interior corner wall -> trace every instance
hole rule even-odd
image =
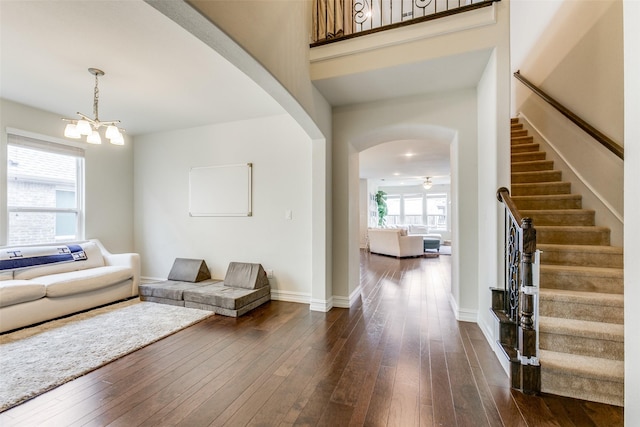
[[[625,213],[626,218],[633,218],[640,210],[640,140],[640,96],[640,25],[640,2],[633,0],[624,0],[624,74],[625,98],[624,102],[625,128],[625,155],[624,178]],[[640,426],[640,367],[635,361],[634,355],[640,353],[640,336],[636,328],[640,321],[640,311],[636,306],[640,298],[640,287],[637,282],[640,275],[640,239],[640,221],[630,220],[625,223],[624,266],[624,293],[625,379],[625,426]]]
[[[358,233],[357,221],[359,209],[351,210],[353,203],[358,203],[359,185],[358,171],[353,170],[359,152],[377,144],[407,137],[428,139],[433,129],[447,129],[453,143],[456,135],[459,147],[456,167],[458,187],[458,193],[452,203],[452,217],[458,220],[452,226],[453,258],[459,257],[459,265],[465,265],[453,277],[452,291],[457,309],[457,316],[476,319],[478,307],[477,268],[478,222],[476,218],[478,197],[477,152],[477,107],[476,92],[473,88],[427,96],[418,96],[335,108],[333,115],[333,201],[334,231],[333,235],[334,295],[348,296],[359,285],[358,276],[353,282],[353,274],[359,272]]]
[[[230,261],[261,263],[267,269],[273,270],[274,278],[270,279],[273,299],[309,303],[311,296],[312,274],[312,157],[312,140],[289,115],[275,116],[174,131],[136,136],[134,144],[135,178],[135,247],[141,255],[142,273],[145,277],[166,278],[176,257],[204,259],[214,277],[223,279]],[[249,217],[190,217],[189,212],[189,169],[195,167],[249,163],[253,164],[252,209],[254,214]],[[286,211],[291,211],[292,219],[286,219]]]
[[[98,238],[107,249],[115,253],[133,251],[133,150],[130,138],[125,135],[125,146],[114,146],[110,144],[94,145],[87,144],[83,146],[85,150],[85,238]],[[0,128],[2,133],[0,140],[0,158],[3,172],[6,164],[6,127],[13,128],[62,140],[64,125],[60,115],[3,99],[0,99]],[[6,172],[0,174],[0,217],[1,225],[0,244],[6,241]]]

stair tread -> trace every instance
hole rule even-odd
[[[523,217],[525,213],[530,214],[588,214],[595,213],[595,210],[589,209],[528,209],[519,211]]]
[[[540,226],[536,226],[537,229],[551,230],[557,230],[566,229],[566,231],[595,231],[599,232],[604,231],[610,231],[609,227],[599,226],[577,226],[571,225],[573,226],[563,225],[556,226],[546,225],[542,225]]]
[[[541,243],[537,244],[537,248],[543,251],[554,251],[587,252],[598,253],[621,254],[623,253],[623,248],[618,246],[600,245],[582,245],[560,244],[551,244]]]
[[[609,277],[614,278],[623,277],[623,268],[607,267],[577,266],[567,265],[547,265],[541,264],[540,269],[541,273],[546,272],[550,273],[557,272],[566,272],[576,276],[603,277]]]
[[[566,290],[558,289],[550,289],[540,288],[540,299],[545,301],[570,302],[586,303],[593,302],[597,302],[599,306],[618,307],[622,308],[624,305],[624,294],[616,294],[596,292]]]
[[[568,335],[578,337],[604,340],[620,342],[624,342],[624,325],[594,321],[541,316],[540,315],[539,324],[540,333],[549,333],[559,335]]]
[[[586,378],[601,379],[623,383],[624,381],[624,361],[615,360],[556,352],[549,350],[539,350],[539,356],[542,369],[559,370],[569,374]]]
[[[511,183],[511,188],[517,187],[534,186],[539,186],[550,185],[548,186],[563,184],[567,185],[571,185],[572,184],[568,181],[554,181],[550,182],[549,181],[545,182],[519,182],[512,184]],[[517,197],[531,197],[529,196],[514,196]],[[518,173],[525,173],[525,172],[515,172]],[[530,173],[531,172],[527,172],[526,173]]]
[[[513,196],[511,197],[514,202],[517,200],[532,200],[541,199],[545,200],[552,199],[565,199],[569,198],[580,199],[583,197],[579,194],[569,193],[567,194],[562,194],[540,195],[531,195]]]

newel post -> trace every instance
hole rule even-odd
[[[540,392],[540,367],[537,352],[537,334],[533,317],[538,291],[533,282],[533,264],[535,260],[536,244],[536,231],[530,218],[522,218],[522,258],[520,306],[519,348],[518,349],[522,367],[522,391],[528,394],[535,394]]]

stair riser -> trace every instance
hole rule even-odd
[[[552,394],[580,399],[587,399],[591,401],[620,406],[624,405],[624,382],[606,381],[599,379],[583,378],[570,375],[566,375],[561,371],[546,369],[543,362],[541,365],[541,376],[542,392]]]
[[[529,217],[533,219],[534,226],[591,226],[595,225],[595,212],[561,213],[536,213],[529,211],[521,210],[521,215],[524,217]]]
[[[540,161],[519,162],[511,164],[511,173],[523,172],[546,171],[551,171],[553,168],[554,162],[550,160],[544,160]]]
[[[557,265],[580,266],[595,266],[611,268],[623,268],[623,254],[616,254],[593,252],[543,250],[541,256],[541,263],[544,265]]]
[[[577,302],[558,301],[552,300],[546,300],[541,297],[539,310],[541,316],[601,322],[620,324],[624,324],[624,314],[623,307],[611,306],[602,306],[597,304],[597,301],[592,304],[585,304]]]
[[[545,198],[543,195],[535,198],[524,198],[511,197],[519,210],[534,210],[557,209],[582,209],[581,197],[576,197],[572,195],[571,196],[561,197],[551,197]]]
[[[511,148],[511,153],[513,153],[535,152],[539,151],[539,144],[520,144],[516,145],[512,145]]]
[[[519,129],[513,129],[513,127],[512,126],[511,133],[511,137],[522,137],[527,135],[527,130]]]
[[[526,196],[547,195],[570,194],[571,190],[571,184],[567,182],[559,182],[561,183],[543,184],[516,184],[512,185],[511,194],[512,196]]]
[[[610,245],[610,231],[598,228],[581,230],[567,230],[566,228],[552,229],[546,229],[544,225],[536,226],[534,222],[537,232],[537,242],[543,244],[556,244],[591,245]]]
[[[511,155],[512,169],[514,164],[521,162],[536,161],[541,161],[546,159],[546,153],[539,151],[532,151],[534,152],[516,153]]]
[[[540,286],[545,289],[557,289],[588,292],[601,292],[615,294],[623,294],[624,288],[623,280],[620,276],[619,278],[576,275],[552,272],[546,272],[542,269],[540,273]]]
[[[551,350],[558,352],[603,358],[613,360],[624,360],[624,343],[622,342],[592,338],[556,334],[541,330],[539,334],[540,344],[540,349]]]
[[[555,182],[561,181],[562,177],[561,171],[537,171],[533,172],[529,172],[511,173],[511,180],[512,184],[523,183]]]
[[[523,129],[523,124],[519,123],[511,123],[511,130],[519,130]]]

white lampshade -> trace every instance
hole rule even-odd
[[[111,144],[118,145],[124,145],[124,140],[123,136],[119,131],[114,137],[110,139]]]
[[[68,138],[79,139],[82,135],[79,133],[76,125],[72,123],[68,123],[65,128],[64,132],[64,136]]]
[[[88,136],[92,134],[92,131],[90,123],[86,120],[82,119],[77,122],[76,127],[77,131],[82,135],[84,135]]]
[[[120,133],[118,128],[114,125],[109,125],[105,133],[105,137],[108,139],[113,139],[113,138]]]
[[[98,132],[97,131],[93,131],[88,137],[87,135],[87,143],[96,144],[100,144],[102,143],[101,138]]]

